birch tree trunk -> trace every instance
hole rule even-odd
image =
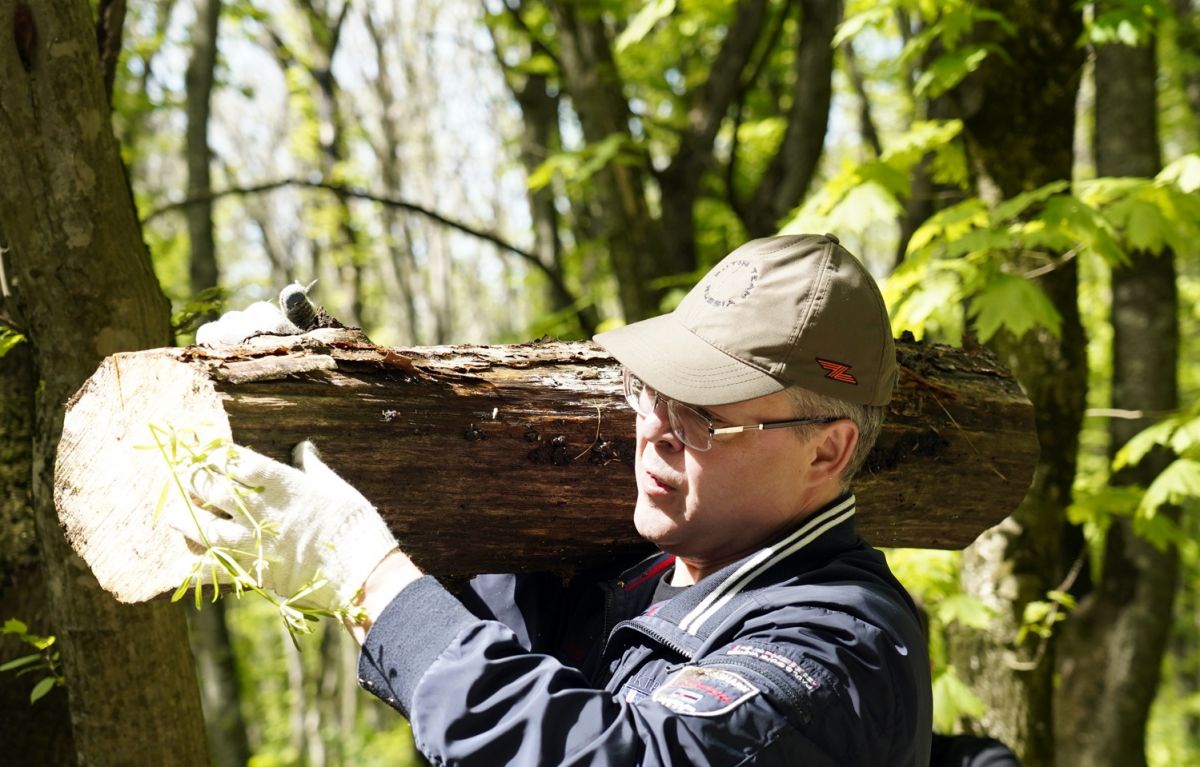
[[[165,345],[169,340],[168,307],[151,268],[112,133],[89,4],[80,0],[57,0],[30,4],[19,0],[0,0],[0,16],[9,42],[0,47],[0,172],[0,224],[12,250],[17,303],[27,322],[41,386],[37,396],[33,461],[33,501],[42,556],[47,568],[50,616],[62,649],[78,760],[84,765],[205,765],[207,760],[202,718],[182,613],[171,604],[122,606],[102,591],[83,563],[73,555],[57,522],[53,497],[53,473],[65,402],[105,356],[123,350]]]

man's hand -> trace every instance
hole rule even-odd
[[[189,522],[180,526],[185,535],[198,546],[220,547],[238,552],[235,558],[266,588],[290,598],[317,581],[324,581],[296,603],[336,612],[348,607],[365,581],[390,552],[397,550],[397,542],[370,502],[323,463],[312,443],[305,440],[294,449],[294,468],[238,446],[226,464],[213,470],[198,470],[192,477],[192,493],[198,502],[199,528]],[[255,572],[256,528],[260,528],[265,567]]]

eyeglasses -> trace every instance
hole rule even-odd
[[[695,408],[660,394],[627,369],[623,367],[623,382],[625,398],[634,411],[643,417],[648,416],[656,411],[660,403],[665,403],[671,431],[684,445],[698,451],[708,451],[711,447],[714,436],[749,431],[831,423],[841,419],[835,416],[828,416],[767,422],[714,428],[712,419]]]

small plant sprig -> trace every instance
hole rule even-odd
[[[347,604],[332,610],[301,604],[307,597],[328,584],[318,570],[294,595],[280,595],[264,587],[264,573],[271,567],[263,546],[266,540],[279,534],[277,524],[257,519],[250,509],[247,500],[254,494],[263,492],[263,488],[248,485],[231,476],[230,467],[237,461],[238,447],[230,440],[222,436],[204,443],[194,430],[150,424],[149,428],[154,442],[148,449],[158,449],[170,472],[155,506],[154,521],[159,519],[173,488],[177,493],[195,526],[203,550],[189,574],[172,595],[171,601],[179,601],[191,590],[196,608],[201,609],[206,585],[211,586],[213,603],[221,596],[221,586],[228,586],[239,600],[246,593],[253,593],[276,607],[294,642],[299,635],[311,633],[321,617],[329,617],[349,623],[360,621],[362,608]],[[199,481],[221,483],[234,500],[235,512],[245,523],[250,533],[250,547],[243,549],[215,545],[208,537],[201,522],[193,495],[188,489]]]
[[[0,665],[0,672],[13,671],[19,676],[32,673],[41,672],[45,675],[35,684],[30,693],[30,704],[35,703],[56,687],[65,686],[65,678],[61,669],[61,656],[56,644],[56,636],[40,636],[30,633],[26,624],[18,619],[10,618],[5,623],[0,633],[14,635],[23,642],[33,647],[36,652],[13,659]]]

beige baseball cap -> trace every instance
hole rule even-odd
[[[831,235],[787,235],[752,240],[727,255],[689,292],[673,312],[596,335],[594,340],[647,384],[668,397],[699,406],[727,404],[767,395],[793,385],[858,404],[885,405],[890,401],[897,374],[895,348],[885,304],[872,275]]]

